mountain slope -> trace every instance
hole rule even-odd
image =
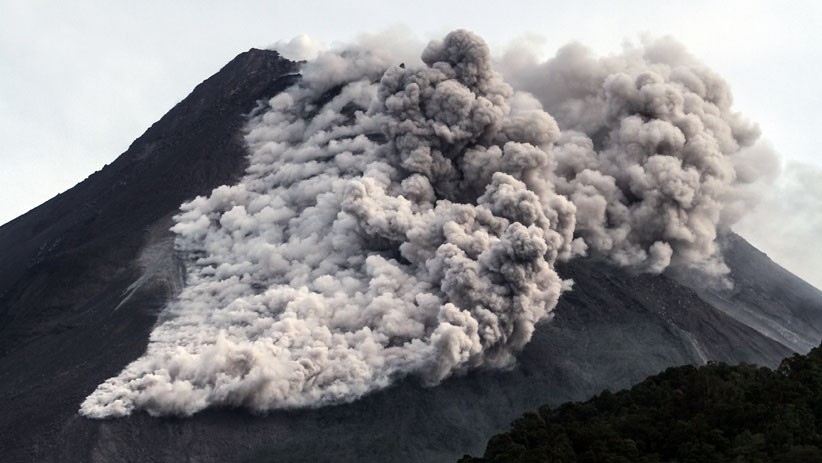
[[[141,414],[128,418],[100,422],[76,418],[69,420],[58,440],[68,447],[62,449],[89,461],[142,461],[149,455],[156,461],[177,461],[183,456],[193,461],[437,461],[459,457],[464,452],[481,453],[490,434],[505,427],[517,415],[547,402],[553,405],[570,400],[583,400],[606,386],[615,390],[632,384],[671,365],[702,362],[708,358],[734,363],[745,361],[773,365],[792,351],[727,317],[699,299],[694,292],[663,276],[629,276],[619,269],[591,261],[580,261],[564,267],[562,272],[578,281],[575,291],[560,303],[555,320],[541,326],[525,349],[516,368],[506,372],[476,372],[460,378],[454,378],[435,388],[424,388],[410,380],[351,404],[312,410],[274,412],[264,417],[252,416],[242,411],[220,410],[204,412],[188,419],[157,419]]]
[[[182,201],[235,178],[246,164],[240,129],[258,100],[275,94],[293,82],[296,65],[269,51],[251,50],[232,60],[218,73],[198,86],[191,94],[136,140],[116,161],[69,190],[0,228],[0,381],[0,398],[4,409],[0,427],[0,449],[31,450],[36,446],[29,440],[37,435],[41,451],[47,452],[59,421],[74,416],[78,403],[95,385],[143,352],[152,325],[170,290],[165,280],[154,280],[155,288],[141,292],[115,311],[128,287],[141,276],[146,259],[137,259],[146,243],[156,238],[159,247],[165,246],[166,260],[173,259],[167,230],[171,219]]]
[[[818,345],[818,341],[822,336],[822,313],[818,310],[822,302],[822,295],[819,290],[772,262],[767,256],[737,235],[728,235],[724,240],[725,257],[732,269],[731,277],[735,287],[727,291],[708,287],[701,288],[694,284],[702,298],[725,313],[764,334],[799,352],[805,352]]]
[[[501,430],[516,416],[541,404],[583,399],[605,388],[623,388],[669,366],[714,360],[772,365],[795,350],[818,343],[822,306],[821,293],[777,266],[738,237],[730,237],[726,257],[740,283],[734,293],[697,292],[672,276],[633,275],[598,260],[578,260],[559,266],[561,276],[575,280],[574,290],[562,297],[553,321],[541,325],[511,371],[477,371],[429,389],[409,380],[350,404],[313,410],[279,411],[263,417],[236,410],[210,410],[188,419],[155,419],[141,413],[124,419],[93,422],[76,414],[80,402],[96,387],[142,353],[159,311],[183,283],[184,273],[173,251],[170,219],[181,202],[239,177],[245,165],[241,134],[243,115],[254,109],[256,100],[270,97],[295,81],[296,65],[271,52],[253,50],[240,55],[157,122],[116,161],[81,184],[0,228],[0,351],[0,447],[5,461],[438,461],[481,452],[488,437]],[[765,314],[784,328],[798,324],[815,328],[793,329],[796,342],[788,342],[739,315],[739,307]]]

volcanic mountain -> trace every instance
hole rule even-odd
[[[77,413],[81,403],[101,385],[146,351],[152,329],[168,317],[164,310],[187,284],[186,257],[175,245],[174,220],[181,203],[240,179],[249,166],[244,131],[249,115],[301,79],[300,66],[270,51],[252,49],[236,57],[153,125],[116,160],[71,189],[0,228],[0,452],[4,461],[170,461],[452,461],[465,453],[481,454],[488,437],[505,429],[510,420],[541,405],[584,399],[602,390],[624,388],[670,366],[715,361],[773,366],[793,352],[806,352],[822,339],[822,292],[789,273],[737,235],[729,232],[718,239],[732,289],[699,283],[671,272],[649,273],[626,268],[595,254],[557,262],[557,274],[575,284],[563,292],[552,319],[538,323],[531,339],[508,367],[462,369],[432,388],[416,375],[399,376],[394,383],[351,402],[253,412],[223,404],[189,416],[152,416],[138,409],[126,417],[98,420]],[[328,88],[328,101],[340,89]]]

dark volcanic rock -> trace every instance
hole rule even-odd
[[[350,404],[313,410],[281,411],[258,417],[241,410],[209,410],[188,419],[152,418],[142,413],[123,419],[96,421],[77,416],[78,404],[100,384],[142,353],[158,312],[182,282],[183,273],[173,253],[170,218],[181,202],[239,177],[245,165],[240,129],[258,99],[271,96],[296,80],[296,66],[271,52],[253,50],[237,57],[154,125],[116,161],[82,183],[0,229],[0,354],[0,461],[176,462],[309,461],[453,461],[464,453],[481,454],[488,437],[506,428],[510,420],[539,405],[586,398],[604,388],[623,388],[669,366],[711,360],[775,365],[782,357],[819,341],[822,325],[821,293],[777,266],[738,237],[729,237],[728,260],[739,283],[733,292],[697,292],[670,276],[633,275],[596,260],[578,260],[559,267],[561,275],[575,279],[574,291],[563,296],[553,321],[541,325],[511,371],[478,371],[426,389],[411,379]],[[740,313],[765,314],[766,322],[756,324]]]
[[[241,175],[246,163],[241,131],[246,115],[260,99],[274,95],[298,79],[296,65],[271,51],[251,50],[230,61],[220,72],[196,87],[194,91],[140,137],[117,160],[69,190],[0,228],[0,345],[0,448],[8,461],[36,461],[62,453],[58,436],[62,427],[74,421],[78,403],[100,382],[142,354],[157,313],[169,295],[168,279],[155,279],[153,288],[143,288],[122,305],[122,296],[152,262],[139,262],[137,256],[149,240],[156,237],[158,252],[165,246],[167,259],[173,258],[167,232],[171,216],[184,200],[209,192],[215,186],[229,182]]]
[[[725,258],[732,270],[731,276],[735,286],[730,290],[722,291],[708,287],[699,289],[700,296],[709,303],[741,322],[799,352],[806,352],[817,346],[822,335],[822,292],[773,262],[767,256],[737,235],[728,235],[723,241]]]

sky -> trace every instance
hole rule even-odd
[[[681,2],[543,1],[492,1],[456,2],[417,0],[410,2],[340,1],[144,1],[140,2],[0,0],[0,209],[0,225],[80,182],[127,150],[128,145],[200,83],[243,50],[261,48],[304,34],[329,46],[390,28],[405,28],[422,41],[440,37],[454,28],[470,29],[483,37],[500,54],[513,41],[527,38],[532,43],[540,43],[546,58],[568,42],[579,41],[602,55],[618,52],[626,41],[637,41],[644,35],[655,37],[671,35],[729,82],[735,95],[735,109],[760,125],[765,140],[782,156],[783,175],[761,205],[735,229],[780,263],[818,287],[822,287],[822,247],[817,238],[822,232],[822,155],[814,148],[822,122],[822,94],[817,87],[822,79],[822,1],[775,2],[690,0]]]

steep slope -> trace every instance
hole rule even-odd
[[[799,352],[805,352],[816,346],[822,335],[822,312],[818,311],[822,303],[822,292],[786,270],[774,264],[767,256],[737,235],[728,235],[724,240],[725,257],[733,269],[731,276],[735,287],[727,291],[709,287],[699,288],[699,294],[704,300],[739,321]]]
[[[296,65],[269,51],[251,50],[238,56],[145,132],[117,160],[68,191],[0,228],[0,372],[0,400],[3,411],[0,421],[0,447],[20,456],[17,452],[36,448],[30,439],[39,435],[41,451],[47,452],[58,422],[74,415],[78,403],[96,384],[142,352],[157,312],[169,294],[168,278],[153,279],[154,288],[147,288],[120,307],[122,296],[143,272],[142,267],[165,263],[166,277],[174,277],[173,255],[168,237],[169,219],[183,201],[239,176],[246,162],[240,129],[258,100],[275,94],[293,82]],[[151,249],[165,249],[161,252],[147,252],[138,260],[142,247],[155,240]]]
[[[424,388],[411,379],[350,404],[313,410],[281,411],[262,417],[235,410],[210,410],[188,419],[158,419],[139,413],[125,419],[94,421],[77,416],[78,405],[95,387],[142,353],[157,315],[183,278],[167,228],[180,202],[240,176],[245,163],[240,131],[246,113],[254,108],[256,99],[272,96],[295,80],[296,66],[271,52],[253,50],[237,57],[148,130],[122,157],[71,190],[0,228],[0,386],[0,447],[4,461],[451,461],[466,452],[481,453],[489,436],[504,429],[514,417],[541,404],[583,399],[605,388],[623,388],[671,365],[717,360],[775,365],[781,358],[809,343],[818,343],[815,330],[801,332],[802,344],[792,344],[751,327],[731,310],[742,300],[751,310],[782,315],[783,325],[820,321],[820,294],[771,262],[736,236],[727,261],[741,282],[734,293],[721,294],[723,305],[669,276],[634,275],[596,260],[577,260],[559,267],[562,277],[575,280],[574,291],[563,296],[553,321],[541,325],[511,371],[481,371],[449,380],[435,388]]]

